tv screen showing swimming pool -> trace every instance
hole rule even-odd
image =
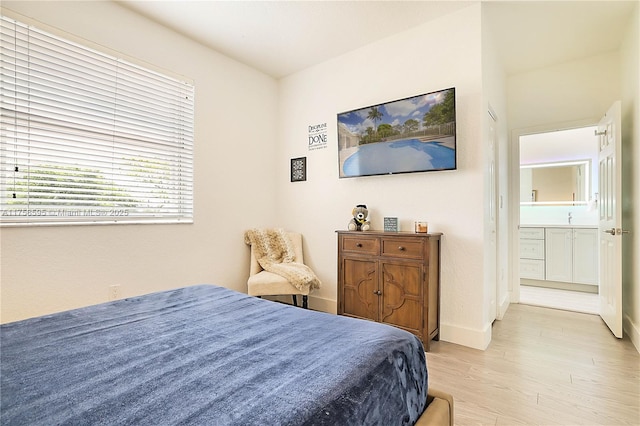
[[[406,173],[451,170],[456,170],[456,132],[455,87],[337,114],[338,130],[339,178]]]

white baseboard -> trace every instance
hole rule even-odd
[[[308,295],[308,308],[316,311],[325,312],[333,314],[337,314],[337,302],[334,300],[317,297],[318,296]],[[291,296],[286,296],[262,296],[266,299],[278,301],[283,303],[292,305],[293,304]],[[298,305],[301,306],[302,302],[302,296],[298,296]]]
[[[482,330],[467,328],[448,324],[440,323],[440,340],[469,347],[476,349],[485,350],[488,346],[491,340],[491,324],[487,324]],[[337,313],[337,301],[310,295],[308,299],[309,308],[313,310],[335,314]],[[288,304],[292,304],[291,296],[265,296],[264,298],[275,300]],[[500,305],[500,309],[505,312],[509,305],[508,297]],[[300,296],[298,303],[301,303]]]
[[[333,300],[310,295],[309,298],[309,308],[318,311],[325,312],[333,314],[337,314],[337,301]]]
[[[482,330],[463,327],[440,322],[440,340],[485,351],[491,341],[491,324],[487,324]],[[337,301],[310,295],[308,300],[309,308],[318,311],[337,314]],[[640,354],[640,327],[633,323],[630,317],[626,315],[623,318],[623,329],[630,339]],[[502,319],[508,308],[510,303],[510,298],[508,294],[503,301],[499,304],[498,320]],[[275,296],[267,298],[290,304],[292,304],[291,296]],[[301,296],[298,303],[301,304]]]
[[[510,293],[506,293],[502,301],[499,302],[497,315],[496,319],[498,320],[502,320],[506,312],[510,305]]]
[[[441,322],[440,327],[440,340],[481,350],[485,350],[488,346],[491,340],[491,324],[487,324],[482,330],[463,327],[447,324]]]
[[[623,330],[628,336],[638,352],[640,353],[640,329],[637,325],[633,323],[632,319],[627,315],[623,315]]]
[[[483,330],[472,329],[451,325],[440,323],[440,340],[462,345],[476,349],[485,350],[488,346],[491,340],[491,324],[487,324]],[[337,312],[337,302],[334,300],[317,297],[309,295],[309,308],[314,310],[336,314]],[[501,312],[505,313],[509,305],[509,299],[507,296],[500,305]]]

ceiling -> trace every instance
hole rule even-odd
[[[276,78],[283,77],[376,41],[477,3],[479,1],[446,0],[400,1],[200,1],[178,0],[153,1],[137,0],[114,0],[122,5],[213,49]],[[502,59],[507,75],[579,58],[591,56],[618,49],[630,14],[639,1],[515,1],[483,0],[482,4],[486,19],[482,24],[488,24],[494,35],[498,53]]]

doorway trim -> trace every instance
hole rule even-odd
[[[520,212],[520,137],[526,135],[573,129],[592,126],[597,126],[599,118],[595,118],[563,122],[538,125],[524,128],[512,129],[510,133],[509,150],[509,177],[508,236],[510,248],[509,253],[510,276],[508,289],[511,303],[519,303],[520,299],[520,274],[519,261],[520,257],[519,242]]]
[[[489,284],[488,295],[488,320],[491,324],[497,319],[501,319],[499,304],[500,299],[498,278],[499,246],[499,210],[498,206],[499,186],[499,170],[498,166],[499,142],[497,130],[498,120],[497,115],[489,102],[487,109],[487,126],[488,130],[486,156],[486,186],[489,194],[485,202],[485,262],[484,266],[485,270],[484,276],[485,282]]]

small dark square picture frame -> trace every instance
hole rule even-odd
[[[384,217],[383,221],[384,231],[387,232],[398,232],[399,230],[398,218],[396,217]]]
[[[306,168],[306,157],[299,157],[297,158],[292,158],[291,161],[290,172],[290,176],[291,182],[306,181],[306,177],[307,173]]]

